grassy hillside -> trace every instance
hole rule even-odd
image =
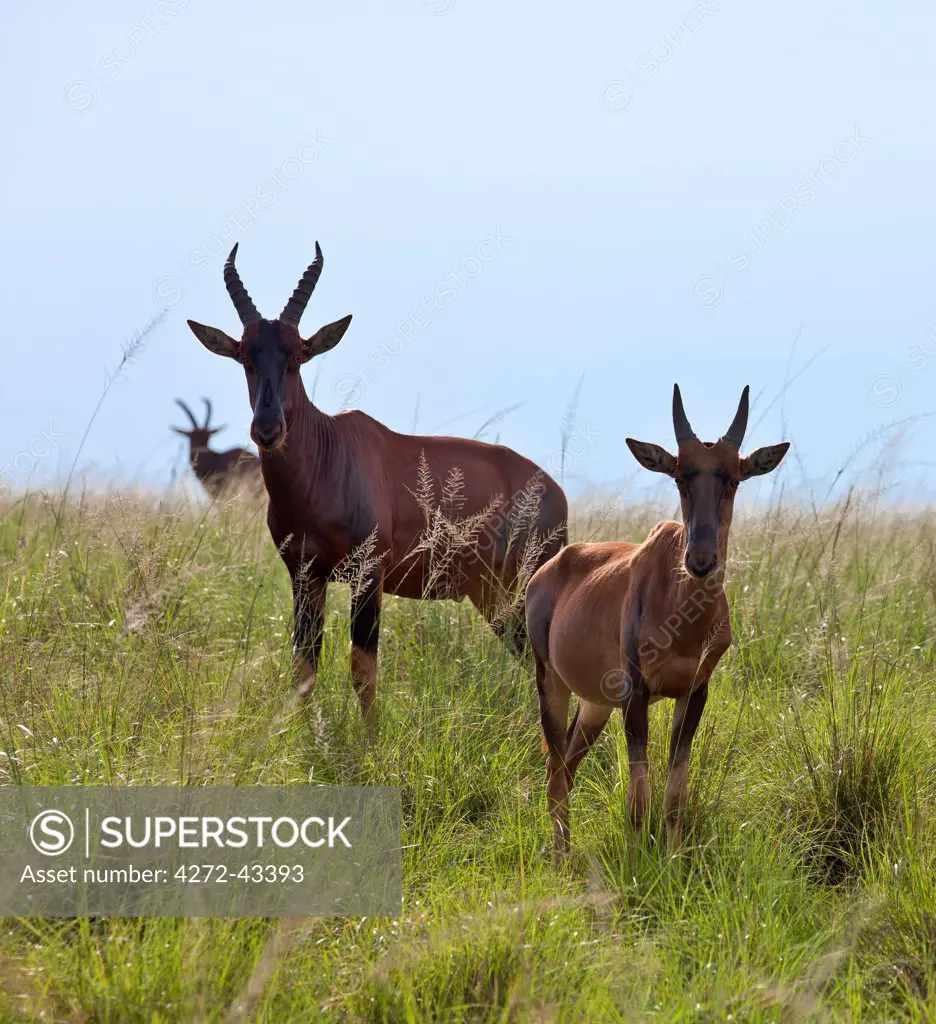
[[[213,508],[113,494],[70,500],[34,497],[0,506],[0,779],[4,784],[395,784],[403,787],[405,908],[399,920],[4,920],[0,942],[0,1020],[109,1022],[374,1020],[595,1021],[883,1021],[936,1019],[936,678],[933,643],[936,616],[936,517],[880,511],[869,497],[824,510],[777,508],[736,524],[731,545],[730,593],[735,643],[718,670],[694,750],[686,844],[674,858],[665,854],[660,813],[670,702],[650,711],[654,813],[639,843],[625,821],[626,753],[618,715],[579,773],[572,803],[574,861],[568,874],[552,870],[535,692],[529,668],[515,662],[468,606],[386,600],[378,701],[382,722],[379,743],[367,748],[348,674],[347,591],[332,587],[320,684],[311,707],[297,712],[291,700],[289,582],[267,533],[261,507],[241,503]],[[573,535],[640,540],[661,510],[643,507],[630,513],[582,513]]]

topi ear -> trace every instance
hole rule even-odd
[[[674,476],[676,469],[676,458],[659,445],[626,438],[625,441],[633,455],[642,466],[650,471],[664,473],[670,476]]]
[[[748,456],[741,459],[741,473],[743,479],[766,474],[777,468],[790,447],[790,442],[783,442],[777,445],[758,448]]]
[[[315,356],[325,353],[337,345],[344,335],[352,319],[352,314],[321,328],[309,338],[302,341],[302,359],[303,363]]]
[[[191,436],[191,431],[187,429],[178,427],[171,425],[170,427],[173,431],[182,436],[187,438]]]
[[[215,354],[239,360],[239,343],[222,331],[212,327],[203,325],[193,321],[187,320],[189,327],[204,347]]]

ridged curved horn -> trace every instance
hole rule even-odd
[[[198,423],[190,410],[184,402],[180,399],[176,398],[175,401],[183,411],[191,423],[193,429],[196,430],[200,429]]]
[[[209,429],[212,416],[212,405],[209,399],[205,397],[202,397],[202,401],[205,407],[206,415],[203,429]]]
[[[697,438],[689,422],[684,409],[678,384],[674,384],[673,401],[673,421],[675,434],[677,443],[680,444],[686,440]]]
[[[317,240],[315,244],[316,257],[306,270],[279,318],[279,322],[298,328],[299,323],[323,269],[323,255]]]
[[[223,274],[225,284],[243,326],[245,327],[262,319],[254,304],[242,283],[235,266],[235,259],[238,248],[237,242],[230,253],[224,265]]]
[[[734,420],[722,439],[723,441],[736,449],[740,449],[746,430],[749,412],[749,387],[745,385]]]

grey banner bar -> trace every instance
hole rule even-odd
[[[107,916],[235,917],[399,915],[402,906],[401,801],[399,789],[387,787],[4,787],[0,787],[0,916],[41,917]]]

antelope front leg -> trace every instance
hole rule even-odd
[[[629,784],[627,796],[627,809],[635,829],[640,830],[649,802],[648,758],[647,754],[649,691],[637,672],[632,674],[638,678],[632,680],[633,685],[630,696],[623,703],[624,724],[629,764]]]
[[[682,819],[687,797],[687,779],[691,745],[702,715],[707,698],[708,688],[707,682],[688,695],[677,700],[673,719],[670,744],[668,771],[665,789],[664,806],[668,848],[673,852],[681,843]]]
[[[352,640],[351,669],[353,684],[358,695],[364,720],[371,730],[376,729],[376,692],[382,579],[378,577],[364,582],[360,591],[352,596],[351,611],[351,636]]]
[[[303,701],[308,698],[315,686],[319,659],[323,640],[326,587],[325,582],[309,575],[310,567],[298,568],[293,575],[294,628],[293,669],[299,697]]]

